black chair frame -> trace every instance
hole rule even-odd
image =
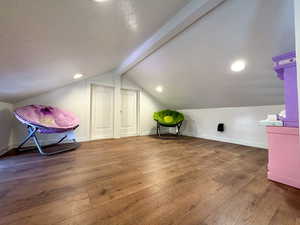
[[[157,136],[161,136],[161,127],[176,127],[177,129],[176,135],[179,136],[181,135],[180,130],[182,126],[183,121],[179,122],[180,123],[170,125],[162,124],[157,121],[156,120],[157,124]]]

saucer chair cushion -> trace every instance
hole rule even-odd
[[[153,118],[156,121],[160,124],[166,126],[175,126],[180,123],[184,120],[184,115],[181,113],[176,111],[170,110],[162,110],[164,111],[156,112],[154,113]]]
[[[67,112],[58,108],[50,106],[38,105],[30,105],[18,108],[17,108],[14,113],[18,120],[27,125],[31,125],[35,126],[39,128],[39,132],[44,133],[60,133],[65,132],[76,129],[79,125],[79,120],[73,113]]]

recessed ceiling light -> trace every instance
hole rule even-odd
[[[231,69],[234,73],[235,72],[240,72],[244,70],[246,66],[246,62],[243,60],[239,60],[235,61],[233,64],[232,62]]]
[[[109,0],[107,0],[92,0],[95,2],[105,2]]]
[[[83,77],[83,75],[81,74],[76,74],[72,77],[75,79],[79,79]]]
[[[163,92],[163,87],[161,86],[157,86],[156,89],[156,91],[160,93]]]

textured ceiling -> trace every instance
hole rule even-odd
[[[294,41],[293,0],[253,0],[249,1],[233,0],[228,0],[205,17],[200,20],[139,64],[125,75],[137,83],[166,106],[177,109],[220,107],[253,106],[277,104],[283,104],[283,87],[282,82],[278,80],[272,69],[272,62],[271,57],[295,49]],[[240,73],[234,73],[230,71],[230,65],[234,60],[244,58],[247,62],[246,70]],[[159,85],[164,87],[163,93],[156,93],[155,88]]]
[[[91,0],[9,0],[0,2],[0,100],[14,102],[39,93],[73,82],[73,74],[82,73],[86,76],[92,76],[109,71],[117,67],[135,48],[141,44],[190,1],[188,0],[111,0],[101,3],[97,3]]]

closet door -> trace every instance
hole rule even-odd
[[[114,89],[110,87],[101,86],[97,85],[92,85],[92,100],[91,119],[92,117],[91,124],[91,138],[96,139],[113,138],[114,134]]]
[[[137,136],[138,132],[137,131],[137,103],[138,100],[137,95],[137,91],[129,90],[123,90],[125,89],[121,90],[121,135],[122,137],[133,136]]]

